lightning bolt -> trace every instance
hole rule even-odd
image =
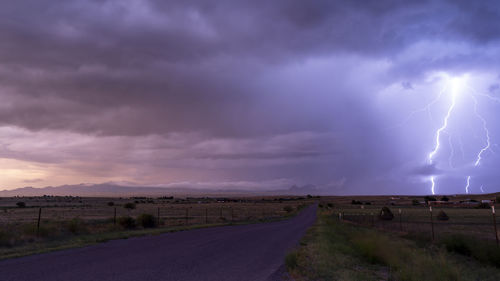
[[[491,146],[491,142],[489,129],[488,128],[486,119],[479,113],[478,106],[478,99],[474,96],[479,94],[475,93],[474,89],[470,88],[474,93],[475,94],[470,96],[472,97],[474,104],[474,113],[476,116],[481,122],[483,130],[485,134],[485,138],[486,140],[485,145],[481,148],[476,157],[476,161],[474,163],[474,167],[476,167],[480,166],[483,155],[486,151],[490,150]],[[467,184],[465,188],[467,195],[469,192],[470,182],[471,176],[468,176],[467,180]],[[497,101],[493,96],[481,94],[483,96],[485,96],[496,101]],[[483,185],[482,184],[480,188],[483,193],[484,193],[483,189]]]
[[[448,134],[449,138],[450,154],[448,161],[449,167],[452,168],[453,168],[453,160],[455,155],[455,151],[452,139],[452,135],[450,134]]]
[[[468,176],[467,179],[467,181],[465,189],[467,194],[469,193],[469,189],[470,185],[471,176]]]
[[[439,150],[441,146],[441,136],[444,131],[448,128],[449,120],[453,111],[456,106],[456,100],[458,89],[455,88],[457,87],[453,87],[452,92],[452,98],[451,103],[448,109],[442,125],[440,128],[438,128],[435,134],[435,145],[433,150],[429,153],[428,157],[428,161],[430,165],[434,165],[434,159]],[[435,187],[436,185],[435,180],[435,176],[431,176],[430,180],[431,182],[431,191],[434,196],[435,193]]]
[[[480,121],[485,140],[472,163],[474,168],[478,168],[481,164],[486,152],[490,151],[493,153],[490,133],[486,119],[480,112],[477,96],[485,97],[492,101],[500,103],[500,98],[487,94],[479,94],[472,88],[465,84],[462,78],[453,78],[445,74],[446,82],[444,86],[439,93],[436,98],[424,107],[411,112],[409,116],[402,122],[405,123],[418,113],[426,111],[429,115],[432,122],[433,120],[431,110],[432,106],[442,99],[444,93],[451,92],[451,101],[441,122],[441,126],[437,128],[434,134],[434,146],[432,150],[427,156],[427,161],[430,166],[436,164],[436,157],[443,145],[442,140],[443,134],[448,135],[448,144],[450,148],[448,162],[449,168],[454,168],[453,161],[455,158],[455,152],[453,136],[448,129],[450,122],[457,105],[457,97],[462,87],[469,88],[467,95],[471,97],[473,101],[473,112],[476,118]],[[432,174],[429,178],[431,186],[431,193],[435,195],[437,176]],[[463,144],[462,137],[460,134],[458,141],[459,148],[462,155],[462,160],[465,160],[465,154]],[[468,194],[471,186],[472,176],[468,175],[466,178],[465,192]],[[485,192],[482,184],[480,187],[481,192]]]
[[[486,142],[485,146],[481,149],[477,155],[476,161],[474,164],[475,167],[479,166],[481,162],[483,154],[488,150],[489,150],[491,146],[490,133],[488,129],[487,122],[483,116],[478,112],[478,103],[477,99],[473,96],[472,97],[474,101],[474,112],[475,114],[481,122],[482,123],[483,131],[485,132]]]

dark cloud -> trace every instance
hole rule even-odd
[[[107,175],[97,163],[105,159],[89,159],[78,151],[96,151],[136,172],[134,180],[147,181],[151,175],[166,167],[173,173],[185,172],[184,180],[210,179],[259,180],[286,178],[301,184],[327,185],[343,178],[342,187],[363,192],[373,192],[365,184],[370,181],[377,190],[391,190],[391,182],[416,187],[422,183],[411,183],[393,176],[404,172],[408,176],[438,174],[437,170],[422,167],[415,157],[429,150],[420,144],[431,141],[432,130],[425,131],[423,122],[399,131],[386,130],[394,121],[392,115],[399,110],[408,114],[412,110],[401,102],[380,110],[381,94],[395,85],[411,100],[433,82],[428,82],[429,72],[461,73],[497,71],[500,30],[499,5],[492,1],[475,2],[469,1],[212,1],[47,1],[33,0],[4,3],[0,13],[0,124],[5,127],[24,128],[41,140],[60,145],[51,139],[65,135],[90,141],[49,155],[32,151],[27,144],[20,150],[13,149],[11,141],[19,139],[6,132],[1,154],[4,158],[45,163],[67,163],[77,159],[86,159],[87,163],[72,163],[77,170]],[[136,167],[145,164],[154,168],[148,173]],[[144,150],[138,148],[144,140],[149,147]],[[498,82],[491,82],[490,92],[496,89]],[[117,150],[125,150],[130,157],[122,156]],[[174,138],[173,149],[163,149],[163,145],[171,145]],[[108,170],[117,174],[121,166]],[[418,148],[408,150],[408,143]]]

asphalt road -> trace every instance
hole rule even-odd
[[[133,280],[189,280],[198,281],[207,280],[222,281],[226,280],[245,281],[261,281],[279,280],[286,252],[296,244],[315,219],[316,206],[311,206],[292,219],[277,222],[247,225],[208,228],[143,237],[112,241],[82,248],[54,252],[7,260],[0,261],[0,281],[13,280],[70,280],[74,281],[85,280],[118,280],[122,281]]]

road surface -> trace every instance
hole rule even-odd
[[[312,225],[315,219],[316,207],[312,205],[293,218],[278,222],[233,226],[216,227],[120,240],[116,240],[91,246],[0,261],[0,281],[17,280],[48,280],[53,281],[62,280],[66,281],[95,280],[139,281],[146,280],[177,280],[200,281],[205,280],[222,281],[226,280],[245,281],[273,281],[279,279],[286,252],[298,243],[308,227]]]

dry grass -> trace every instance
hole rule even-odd
[[[300,247],[287,256],[287,265],[293,277],[297,280],[410,280],[500,280],[500,270],[478,261],[448,252],[444,248],[434,244],[428,244],[420,245],[412,240],[401,238],[397,234],[382,232],[378,230],[338,221],[331,210],[322,210],[316,224],[303,239]]]
[[[84,245],[101,241],[138,235],[168,231],[203,226],[223,225],[275,220],[293,215],[304,205],[313,202],[304,198],[291,198],[294,200],[282,200],[271,198],[241,198],[223,202],[211,198],[189,199],[113,198],[38,197],[30,198],[1,198],[2,209],[0,209],[0,258],[23,255],[41,251]],[[37,228],[37,223],[39,208],[42,208],[40,228]],[[136,209],[128,209],[123,206],[130,202],[134,202]],[[20,201],[25,202],[26,207],[20,208],[15,204]],[[121,222],[127,217],[132,223]],[[116,208],[116,224],[114,218]]]

